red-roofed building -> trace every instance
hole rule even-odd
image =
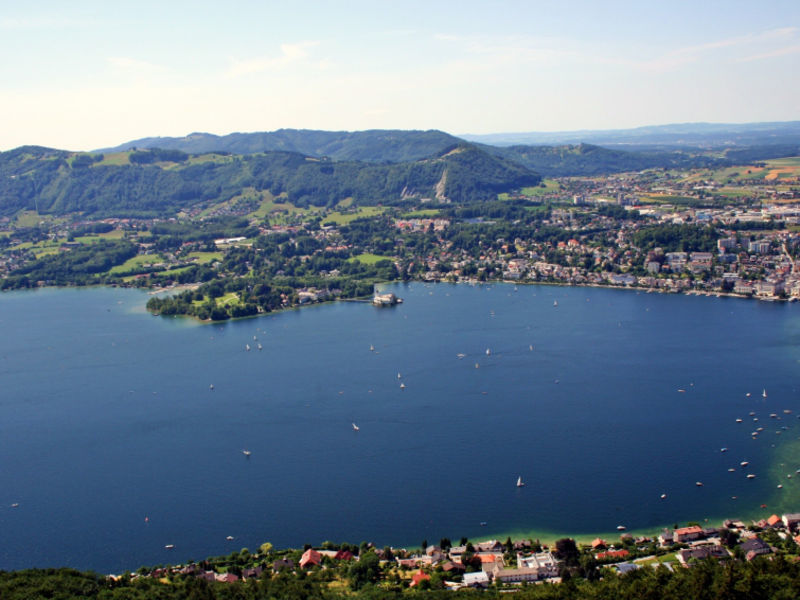
[[[334,557],[335,560],[345,560],[349,561],[354,559],[354,555],[348,550],[339,550]]]
[[[418,585],[423,581],[432,579],[430,578],[432,577],[421,570],[413,575],[412,580],[409,587],[414,587]]]
[[[591,542],[591,546],[593,550],[596,550],[602,548],[606,548],[607,546],[606,542],[602,539],[600,538],[596,538]]]
[[[673,531],[674,540],[676,543],[680,543],[700,539],[703,537],[703,529],[699,526],[688,526],[690,527],[679,528]]]
[[[318,552],[313,549],[307,549],[303,554],[300,560],[299,564],[302,569],[309,565],[313,566],[317,566],[321,564],[322,557]]]
[[[782,519],[777,515],[773,514],[767,520],[767,524],[771,527],[782,525],[783,523]]]

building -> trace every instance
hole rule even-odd
[[[674,541],[677,543],[682,543],[703,538],[703,529],[699,526],[688,526],[690,527],[679,528],[673,531]]]

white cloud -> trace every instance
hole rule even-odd
[[[320,43],[317,41],[306,41],[297,43],[280,45],[280,55],[275,57],[258,57],[244,60],[230,59],[231,65],[227,73],[227,78],[235,78],[259,72],[282,69],[307,58],[310,54],[309,50]],[[323,65],[324,61],[322,61],[318,64]]]

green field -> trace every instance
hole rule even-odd
[[[129,273],[146,269],[146,265],[163,262],[163,258],[159,255],[154,255],[138,255],[131,258],[122,264],[111,268],[108,272],[112,275],[124,275]]]
[[[358,261],[366,265],[372,265],[380,261],[385,260],[394,260],[393,257],[386,256],[382,256],[369,253],[365,253],[350,258],[349,261]]]
[[[526,187],[521,189],[521,193],[526,196],[538,196],[560,191],[561,187],[558,182],[552,179],[543,179],[542,182],[544,187],[540,186]]]
[[[359,207],[356,212],[343,213],[338,211],[329,214],[323,218],[323,224],[332,223],[338,225],[344,225],[351,222],[356,219],[361,218],[366,218],[376,216],[381,214],[386,210],[382,207],[365,206],[367,207]]]
[[[198,252],[190,252],[185,258],[188,260],[196,262],[198,264],[208,264],[217,261],[222,260],[223,256],[224,256],[222,252]]]
[[[440,214],[440,211],[437,209],[423,209],[409,212],[402,215],[402,219],[427,218],[434,218]]]

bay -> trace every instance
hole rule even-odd
[[[147,315],[144,292],[119,289],[48,289],[0,294],[0,569],[69,565],[109,573],[221,554],[270,541],[278,548],[328,540],[414,546],[443,537],[481,539],[519,535],[541,537],[612,532],[619,525],[652,533],[663,525],[800,510],[800,478],[789,478],[800,466],[797,381],[800,370],[800,316],[796,305],[718,298],[648,294],[621,290],[514,285],[470,286],[413,284],[387,287],[405,299],[404,304],[382,310],[360,302],[340,302],[217,325]],[[528,485],[514,486],[519,475]]]

